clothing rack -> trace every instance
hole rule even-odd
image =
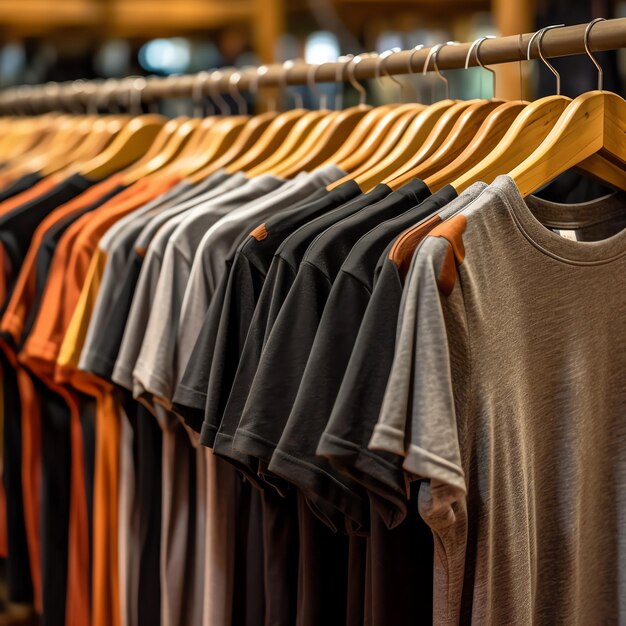
[[[151,103],[163,98],[182,97],[195,97],[237,91],[255,91],[259,87],[280,87],[315,83],[366,80],[382,75],[382,58],[375,55],[362,55],[341,61],[312,66],[303,62],[291,62],[246,69],[222,69],[198,74],[167,77],[132,77],[102,81],[81,81],[9,88],[0,93],[0,113],[7,114],[27,111],[31,113],[58,110],[76,110],[117,96],[118,101]],[[470,48],[473,43],[450,43],[439,48],[433,62],[433,48],[419,48],[392,53],[384,60],[384,75],[398,75],[423,72],[427,59],[429,70],[464,69]],[[501,64],[526,60],[527,48],[534,33],[487,39],[480,45],[479,60],[475,54],[470,55],[468,66]],[[587,24],[547,29],[541,41],[541,49],[545,58],[585,54],[585,31]],[[597,22],[589,32],[588,43],[591,51],[602,51],[626,47],[626,17]],[[530,58],[539,58],[539,38],[535,37],[530,48]]]

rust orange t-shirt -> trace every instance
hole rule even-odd
[[[82,624],[89,622],[89,577],[85,571],[89,562],[89,554],[86,500],[81,428],[78,404],[71,391],[54,382],[55,362],[68,325],[74,311],[90,261],[90,256],[101,235],[118,219],[171,187],[179,178],[157,181],[139,181],[91,213],[80,218],[66,232],[61,239],[55,253],[38,315],[20,356],[23,361],[52,388],[66,399],[71,413],[72,475],[71,483],[70,542],[68,562],[67,624]]]
[[[39,527],[39,493],[41,462],[40,456],[39,399],[30,376],[15,362],[21,408],[22,444],[22,471],[24,516],[33,588],[35,609],[41,613],[43,609],[41,578]],[[26,319],[34,300],[36,284],[36,260],[38,251],[46,232],[60,220],[85,208],[120,185],[120,177],[113,177],[97,185],[55,210],[43,220],[35,232],[16,282],[15,288],[0,324],[0,331],[9,335],[15,347],[20,343]],[[4,342],[5,352],[12,351],[13,347]]]
[[[66,329],[75,307],[90,259],[91,251],[99,239],[99,232],[128,212],[136,208],[176,182],[174,179],[171,184],[166,181],[157,184],[140,181],[119,194],[94,211],[78,219],[61,238],[53,259],[38,315],[20,356],[24,363],[67,401],[71,412],[72,476],[70,526],[70,545],[68,559],[68,580],[67,615],[68,623],[77,624],[89,623],[89,577],[85,571],[89,561],[89,553],[84,468],[82,460],[82,436],[78,406],[70,391],[54,382],[55,363]]]

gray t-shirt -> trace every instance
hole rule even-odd
[[[370,447],[401,454],[409,479],[424,479],[419,495],[420,512],[435,534],[434,612],[436,624],[626,624],[626,536],[621,530],[626,519],[626,272],[626,195],[619,194],[581,205],[558,205],[531,197],[524,201],[511,178],[502,175],[465,209],[433,230],[418,248],[408,282],[412,297],[406,297],[395,357],[380,416]]]
[[[228,174],[221,170],[197,185],[193,185],[188,181],[182,181],[164,194],[116,222],[100,239],[99,248],[107,252],[107,259],[81,355],[79,366],[82,370],[89,371],[94,367],[97,351],[96,347],[102,335],[107,333],[107,323],[109,316],[111,303],[120,285],[120,277],[123,276],[125,267],[136,240],[144,228],[152,219],[176,206],[216,188],[228,178]]]
[[[272,176],[264,176],[247,182],[241,186],[221,194],[213,200],[179,213],[163,223],[155,230],[152,222],[162,220],[160,215],[144,228],[135,245],[138,250],[149,244],[131,307],[112,377],[113,381],[129,390],[133,389],[133,369],[140,353],[145,332],[151,313],[165,252],[170,239],[178,228],[184,224],[186,220],[199,214],[208,222],[216,221],[230,210],[255,197],[261,196],[281,184],[281,180]],[[230,183],[239,176],[233,175],[224,183]]]
[[[251,203],[264,202],[268,196],[273,199],[284,186],[290,187],[297,183],[273,176],[263,175],[252,180],[243,187],[193,210],[178,226],[169,238],[165,251],[151,311],[145,330],[141,347],[133,372],[133,395],[138,398],[156,395],[168,399],[172,383],[170,381],[181,307],[195,251],[204,237],[226,219],[232,219]],[[214,220],[216,207],[225,207],[225,198],[230,198],[228,210],[220,210],[220,219]]]

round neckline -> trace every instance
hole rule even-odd
[[[512,178],[507,175],[501,175],[494,181],[493,187],[506,202],[514,222],[523,235],[538,249],[558,260],[579,265],[588,265],[609,263],[626,255],[626,228],[609,237],[601,240],[587,242],[575,241],[562,237],[548,228],[535,216],[520,192]],[[589,223],[597,222],[597,217],[601,216],[605,219],[619,215],[619,211],[626,211],[626,206],[619,198],[620,194],[615,193],[587,202],[575,204],[561,204],[532,197],[532,204],[537,207],[539,215],[560,212],[567,217],[574,217],[575,212],[589,211],[592,215],[589,219]],[[622,203],[620,206],[615,201]]]

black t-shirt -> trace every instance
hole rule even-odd
[[[257,302],[275,253],[285,238],[302,226],[361,194],[357,185],[351,181],[331,191],[317,201],[272,218],[264,226],[262,238],[248,237],[242,248],[238,261],[233,267],[229,282],[230,288],[224,301],[214,344],[211,348],[213,359],[208,380],[204,380],[204,388],[207,392],[204,415],[204,423],[219,427]]]
[[[269,470],[296,484],[303,493],[317,501],[323,499],[341,513],[354,520],[358,515],[366,519],[368,506],[361,486],[339,472],[325,459],[316,455],[316,448],[329,418],[372,293],[376,267],[380,257],[391,240],[403,231],[438,211],[456,197],[455,189],[446,187],[420,204],[382,223],[359,239],[344,262],[335,280],[324,309],[296,397],[279,443],[273,454]],[[368,357],[369,361],[378,360],[378,350],[374,350]],[[363,388],[358,393],[367,393]]]
[[[22,176],[7,186],[0,190],[0,202],[2,202],[13,197],[18,194],[29,189],[44,179],[40,173],[30,173]]]
[[[105,380],[111,381],[116,359],[120,348],[137,283],[139,279],[143,261],[143,256],[133,249],[127,260],[111,305],[108,309],[105,323],[109,333],[100,335],[93,348],[94,354],[91,358],[90,366],[93,373]]]
[[[0,218],[0,242],[9,261],[10,266],[16,270],[20,267],[30,244],[33,233],[44,218],[61,205],[71,200],[83,192],[96,182],[90,180],[79,174],[75,174],[59,184],[43,195],[14,209]],[[17,271],[13,271],[11,277],[6,283],[10,286],[8,290],[9,295],[13,288]]]
[[[203,420],[219,425],[241,352],[259,295],[276,249],[289,234],[308,221],[342,204],[360,192],[357,185],[346,184],[330,192],[323,189],[314,194],[314,198],[299,203],[293,208],[275,215],[252,233],[247,233],[232,261],[226,260],[229,270],[220,282],[207,312],[188,364],[174,395],[173,408],[196,432],[200,432]],[[206,406],[208,394],[212,398],[210,407]]]
[[[424,182],[416,180],[377,203],[342,221],[319,235],[306,252],[293,285],[280,311],[266,343],[233,443],[235,448],[260,460],[260,471],[267,475],[266,468],[280,439],[295,400],[320,320],[334,281],[353,245],[367,232],[384,220],[397,215],[422,202],[430,193]],[[307,495],[310,504],[323,521],[334,529],[343,526],[343,518],[320,492],[313,491]],[[363,512],[365,503],[359,498],[350,498],[350,503],[346,502],[347,515],[350,525],[356,528],[366,523],[367,517]],[[297,462],[291,467],[294,473],[298,472]],[[289,475],[283,472],[283,479]]]
[[[385,197],[390,191],[387,186],[381,185],[367,194],[360,195],[341,206],[309,222],[284,240],[276,252],[270,266],[251,321],[227,403],[223,413],[221,427],[227,429],[229,433],[236,430],[257,368],[263,347],[280,309],[295,279],[300,262],[311,242],[321,233],[334,224],[354,214]],[[241,464],[247,463],[251,474],[256,473],[256,460],[231,448],[228,455]],[[204,445],[213,446],[218,425],[205,423],[202,429],[201,440]]]

